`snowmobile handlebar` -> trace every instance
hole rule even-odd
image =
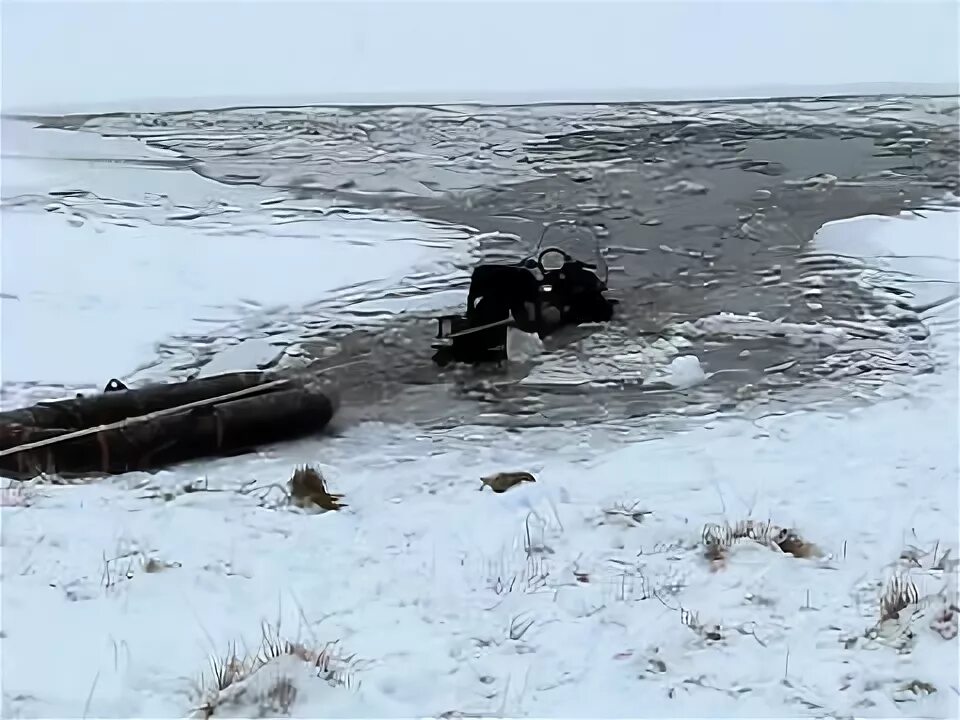
[[[602,256],[597,226],[584,218],[565,218],[544,223],[543,228],[533,253],[539,259],[533,263],[543,271],[541,258],[549,251],[558,252],[564,255],[565,262],[577,262],[582,267],[603,274],[602,280],[605,284],[608,279],[609,270]],[[585,232],[593,239],[593,252],[597,261],[591,264],[583,260],[573,258],[565,251],[555,246],[551,246],[541,251],[548,233],[552,228],[565,227]]]
[[[544,266],[543,261],[544,257],[550,254],[556,253],[561,255],[563,259],[563,264],[572,263],[576,263],[585,268],[593,270],[597,269],[596,265],[579,260],[574,259],[570,254],[558,247],[549,247],[542,250],[538,256],[535,264],[544,275],[548,272]]]

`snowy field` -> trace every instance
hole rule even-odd
[[[606,454],[576,428],[518,436],[479,430],[474,442],[450,443],[401,427],[360,425],[334,440],[285,445],[251,456],[77,486],[30,484],[3,490],[3,715],[7,717],[141,717],[294,715],[303,717],[524,716],[542,717],[765,716],[951,717],[957,714],[957,305],[954,300],[926,313],[941,368],[904,384],[891,399],[866,407],[787,412],[755,421],[720,419]],[[874,259],[878,273],[924,272],[916,289],[935,281],[956,295],[958,215],[945,212],[899,218],[867,218],[826,226],[817,237],[826,250],[841,247]],[[319,466],[347,507],[321,515],[282,506],[280,489],[297,464]],[[538,480],[499,494],[479,490],[481,476],[508,470],[530,470]],[[816,547],[789,545],[782,527]]]
[[[937,717],[960,716],[958,644],[958,245],[960,213],[928,211],[896,217],[862,217],[824,225],[814,241],[824,253],[866,259],[863,283],[907,292],[930,331],[931,372],[876,379],[876,391],[813,405],[775,398],[765,416],[714,415],[610,439],[600,427],[506,431],[491,426],[430,433],[420,427],[367,423],[245,456],[78,484],[2,482],[0,517],[2,717]],[[3,3],[3,113],[136,111],[266,103],[679,100],[853,93],[957,93],[957,5],[949,2],[548,3],[489,2],[324,4],[206,3]],[[289,211],[269,189],[208,181],[133,139],[32,128],[3,118],[3,251],[0,255],[0,363],[4,409],[45,397],[101,387],[110,378],[167,377],[199,358],[209,373],[270,362],[303,321],[361,297],[399,311],[432,306],[436,298],[389,295],[405,278],[447,280],[472,262],[465,228],[395,213],[315,204]],[[295,466],[319,468],[345,507],[321,513],[290,506],[283,491]],[[537,480],[495,494],[480,478],[504,471],[530,471]]]

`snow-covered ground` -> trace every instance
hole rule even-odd
[[[0,344],[0,374],[5,382],[61,383],[72,386],[98,386],[155,358],[155,342],[176,333],[195,334],[244,318],[255,324],[257,315],[276,314],[285,307],[301,308],[343,289],[385,281],[389,286],[445,256],[436,246],[439,241],[465,241],[466,235],[453,227],[439,227],[401,214],[351,209],[349,214],[327,214],[319,201],[311,219],[291,213],[285,224],[275,196],[263,188],[233,188],[163,164],[169,158],[131,138],[108,138],[93,134],[35,129],[27,124],[4,120],[3,241],[0,257],[2,340]],[[258,258],[251,273],[251,258]]]
[[[907,380],[878,405],[788,410],[759,419],[717,418],[623,448],[592,427],[505,433],[488,427],[428,435],[413,427],[366,424],[325,439],[277,446],[255,455],[76,485],[3,483],[0,519],[2,717],[342,716],[778,716],[957,717],[960,698],[957,652],[958,463],[957,300],[957,260],[958,214],[866,219],[827,225],[817,239],[825,251],[870,257],[877,282],[908,287],[927,310],[939,371]],[[4,112],[74,112],[263,103],[580,100],[645,100],[872,92],[956,92],[957,9],[955,3],[827,3],[565,3],[330,4],[234,4],[227,13],[218,3],[5,3],[2,24]],[[291,307],[309,314],[315,301],[360,282],[386,286],[449,259],[449,240],[464,241],[460,229],[359,213],[280,225],[270,194],[216,184],[166,166],[134,140],[31,130],[3,120],[3,196],[25,201],[3,209],[0,371],[4,383],[91,386],[157,359],[154,344],[171,333],[196,334]],[[285,507],[281,487],[302,463],[320,467],[347,507],[321,515]],[[747,519],[793,529],[820,549],[815,557],[798,558],[750,538],[725,546]],[[506,470],[532,471],[538,480],[496,495],[479,478]],[[878,622],[887,590],[911,599],[896,621]],[[242,368],[249,354],[223,352],[206,370]],[[50,201],[50,189],[96,193]]]
[[[459,441],[386,424],[354,427],[338,438],[278,446],[260,454],[76,486],[28,485],[5,490],[2,517],[3,717],[176,717],[206,705],[216,716],[387,717],[485,715],[538,717],[763,716],[956,717],[960,695],[957,644],[958,473],[957,304],[954,299],[926,312],[941,369],[909,380],[904,393],[869,407],[787,411],[758,420],[724,418],[607,453],[584,428],[502,434],[488,428]],[[923,279],[957,295],[957,213],[932,213],[926,218],[870,218],[827,226],[818,237],[826,249],[872,256],[881,272],[896,273],[897,255],[928,256]],[[320,467],[348,507],[319,515],[278,505],[281,484],[304,462]],[[741,522],[751,519],[793,529],[821,552],[802,559],[750,538],[725,546]],[[481,476],[508,470],[529,470],[538,480],[498,494],[481,489]],[[234,655],[247,661],[222,691],[215,689],[212,667]],[[879,622],[886,591],[913,601],[893,621]]]

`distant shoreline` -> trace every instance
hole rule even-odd
[[[503,92],[488,90],[461,92],[434,91],[391,93],[325,93],[262,97],[229,96],[186,98],[151,98],[104,102],[54,104],[44,103],[2,108],[2,116],[8,118],[33,118],[39,116],[123,114],[226,110],[244,108],[257,109],[311,107],[407,107],[428,106],[493,107],[517,106],[623,104],[705,102],[740,102],[839,99],[861,97],[919,96],[936,98],[960,96],[960,86],[944,83],[862,83],[828,86],[757,86],[669,89],[665,88],[585,90],[556,90],[529,92]]]

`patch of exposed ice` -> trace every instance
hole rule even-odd
[[[644,382],[681,352],[690,346],[689,340],[678,335],[658,338],[650,343],[643,339],[619,337],[604,329],[590,335],[577,343],[576,352],[548,353],[542,356],[537,364],[520,383],[536,385],[557,384],[583,385],[592,384]]]
[[[802,345],[813,343],[839,347],[849,336],[843,329],[819,323],[799,323],[776,320],[772,321],[753,315],[743,315],[723,312],[718,314],[679,324],[676,329],[677,333],[686,337],[701,338],[709,336],[745,339],[772,337],[783,337],[793,344]]]
[[[540,356],[544,350],[544,344],[535,333],[527,333],[510,326],[507,330],[506,350],[508,359],[512,362],[523,363]]]

